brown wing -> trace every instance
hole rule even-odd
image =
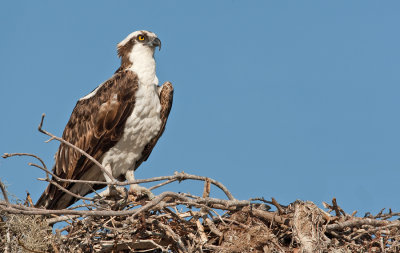
[[[160,95],[159,94],[160,99],[161,109],[160,115],[162,123],[160,130],[156,137],[155,137],[147,144],[142,152],[141,157],[136,163],[135,166],[135,170],[140,166],[143,161],[147,161],[147,160],[151,153],[158,140],[164,132],[167,120],[172,106],[173,98],[173,87],[171,83],[170,82],[166,82],[159,88],[161,88]]]
[[[99,87],[93,96],[88,98],[79,100],[76,105],[66,126],[63,135],[63,139],[80,148],[99,161],[105,152],[107,152],[121,138],[126,120],[132,112],[135,104],[135,93],[138,88],[138,79],[137,75],[130,71],[122,71],[117,73],[111,78]],[[93,163],[79,152],[61,143],[55,158],[55,165],[52,171],[58,176],[65,179],[80,179],[86,171],[92,167]],[[69,203],[58,203],[62,198],[65,193],[54,186],[50,184],[37,202],[36,206],[52,209],[65,207],[70,205],[76,201],[73,197]],[[58,183],[67,189],[71,189],[74,184],[68,182]],[[105,185],[94,185],[92,189],[100,189]]]

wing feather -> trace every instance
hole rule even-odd
[[[172,107],[173,99],[173,92],[174,90],[172,84],[169,82],[165,82],[160,88],[161,90],[159,95],[160,99],[161,109],[160,116],[162,123],[161,127],[158,134],[145,146],[142,152],[141,157],[136,163],[135,166],[135,170],[140,166],[143,161],[147,161],[148,158],[157,142],[163,133],[164,132],[167,121],[170,111]]]
[[[130,71],[120,71],[107,81],[101,85],[93,96],[85,99],[79,100],[76,105],[67,124],[63,133],[63,139],[83,150],[97,160],[100,160],[103,155],[121,138],[127,117],[132,113],[135,102],[135,93],[138,88],[138,79],[137,75]],[[69,147],[64,144],[61,144],[55,157],[55,164],[53,171],[57,176],[67,179],[79,179],[88,170],[93,166],[92,162],[76,150]],[[73,199],[68,203],[58,203],[65,193],[61,191],[53,185],[50,184],[37,202],[36,206],[43,206],[49,209],[58,209],[63,208],[77,201]],[[60,184],[65,188],[70,189],[74,183],[65,182]],[[92,188],[97,189],[104,187],[104,185],[96,185]]]

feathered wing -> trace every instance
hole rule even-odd
[[[170,82],[166,82],[160,87],[160,91],[159,95],[161,107],[160,116],[162,123],[159,133],[145,146],[142,152],[140,159],[136,162],[135,166],[135,170],[140,166],[143,161],[147,161],[147,160],[151,153],[158,140],[164,132],[168,117],[172,106],[173,98],[173,87],[171,83]]]
[[[96,90],[94,95],[78,101],[65,128],[63,135],[63,139],[85,151],[99,162],[105,152],[118,142],[122,135],[124,126],[127,119],[132,112],[135,104],[135,94],[138,88],[138,79],[137,75],[130,71],[120,71],[102,85]],[[80,179],[85,178],[90,181],[90,169],[95,168],[97,175],[100,169],[93,166],[93,163],[78,151],[69,147],[61,143],[55,158],[55,164],[53,170],[54,174],[63,179]],[[48,209],[64,209],[78,200],[62,191],[50,183],[36,204],[37,207],[44,207]],[[104,187],[106,185],[92,185],[93,190],[87,187],[79,192],[80,195],[85,195],[90,192]],[[67,189],[71,189],[76,183],[64,182],[56,182]]]

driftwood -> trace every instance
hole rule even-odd
[[[0,188],[3,198],[0,202],[0,251],[6,252],[195,252],[400,252],[400,213],[394,213],[390,209],[386,212],[382,211],[375,215],[367,214],[363,217],[356,217],[356,213],[348,214],[333,199],[331,204],[323,203],[325,211],[318,207],[313,202],[296,201],[286,206],[278,203],[273,197],[271,201],[260,198],[245,200],[237,200],[223,184],[213,179],[180,172],[173,175],[125,182],[100,183],[114,185],[122,187],[131,184],[163,181],[148,189],[159,188],[176,181],[191,180],[200,180],[205,182],[202,196],[165,191],[151,199],[145,198],[134,198],[125,194],[105,199],[87,197],[76,195],[83,202],[76,206],[60,210],[50,210],[34,208],[29,193],[25,203],[12,203],[9,199],[6,187],[0,181]],[[73,194],[57,183],[66,180],[57,177],[48,170],[44,162],[36,155],[24,153],[4,154],[4,158],[15,156],[28,156],[38,159],[40,164],[28,164],[46,172],[46,177],[38,180],[46,181],[55,185],[69,194]],[[220,189],[226,194],[225,200],[211,197],[211,184]],[[41,129],[43,118],[38,130],[56,140],[65,141]],[[92,184],[100,182],[74,180],[77,183]]]

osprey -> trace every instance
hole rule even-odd
[[[142,162],[147,160],[154,147],[164,130],[172,104],[173,96],[173,85],[168,81],[159,87],[156,74],[156,65],[154,57],[155,47],[161,48],[161,42],[154,33],[147,31],[135,31],[117,45],[118,55],[121,59],[121,65],[110,79],[101,84],[89,94],[82,98],[77,102],[63,133],[63,139],[85,151],[99,162],[115,178],[119,180],[134,180],[134,171],[140,166]],[[54,174],[63,179],[104,181],[111,182],[111,178],[86,157],[76,150],[61,143],[55,157]],[[49,184],[35,206],[50,209],[64,209],[79,200],[53,185]],[[82,196],[104,187],[104,183],[91,185],[81,183],[57,182],[62,186],[72,192]],[[136,193],[141,190],[139,185],[130,185],[129,193]],[[107,188],[101,195],[105,196],[109,194],[111,188]]]

